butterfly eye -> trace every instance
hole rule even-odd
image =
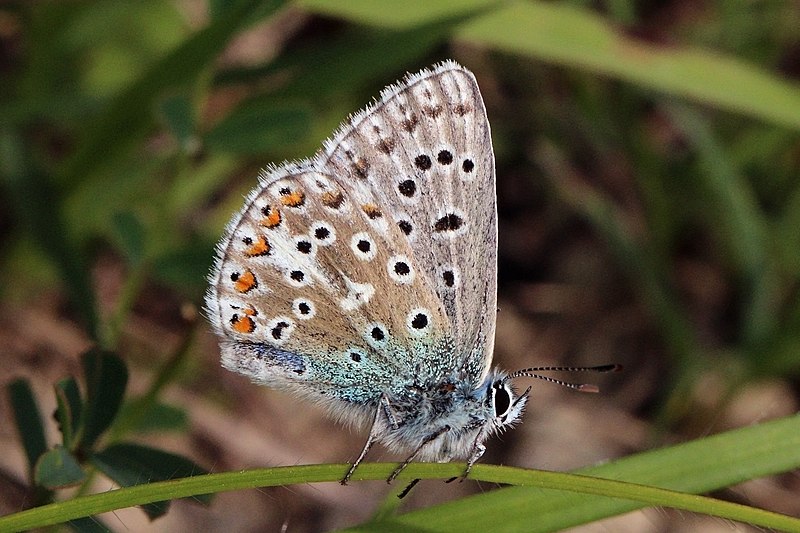
[[[496,418],[501,418],[503,422],[511,406],[511,397],[509,392],[503,382],[498,381],[493,384],[493,394],[492,396],[494,409]]]

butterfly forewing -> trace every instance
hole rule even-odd
[[[455,354],[436,354],[443,373],[462,367],[476,384],[481,381],[490,363],[494,340],[496,304],[496,254],[497,238],[494,165],[489,126],[481,96],[473,75],[453,62],[447,62],[432,71],[424,71],[385,91],[375,106],[354,116],[327,145],[319,159],[323,168],[343,184],[362,194],[374,195],[410,246],[414,261],[437,296],[449,319]],[[414,360],[404,364],[413,369]]]

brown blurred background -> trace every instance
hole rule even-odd
[[[496,151],[500,231],[499,310],[495,363],[508,370],[537,365],[624,364],[625,373],[595,377],[603,393],[590,396],[536,381],[523,425],[489,442],[483,462],[553,470],[567,470],[795,413],[798,405],[798,324],[800,119],[797,110],[769,111],[772,83],[800,103],[800,6],[786,2],[592,2],[435,4],[260,3],[235,20],[225,2],[147,0],[143,2],[10,2],[0,7],[1,144],[0,249],[0,384],[27,377],[46,420],[50,444],[58,441],[53,383],[80,372],[78,357],[97,342],[117,352],[129,366],[128,396],[135,399],[167,375],[157,401],[174,409],[173,427],[132,431],[126,438],[186,455],[210,471],[354,460],[367,434],[338,426],[305,402],[257,386],[219,367],[217,343],[200,311],[214,241],[266,163],[310,156],[348,114],[362,108],[388,83],[449,57],[475,72],[487,106]],[[366,521],[391,491],[383,481],[283,487],[218,494],[209,509],[179,500],[167,515],[150,524],[139,509],[125,509],[101,518],[116,531],[322,531]],[[5,396],[0,403],[0,515],[20,510],[29,502],[24,455]],[[662,510],[646,510],[585,527],[581,531],[682,531],[747,530],[724,521]],[[800,517],[796,474],[749,482],[715,495]],[[495,488],[489,484],[422,481],[403,505],[409,510]],[[558,32],[571,22],[597,21],[615,39],[607,49],[591,26],[571,28],[588,42]],[[706,61],[741,83],[720,88],[694,68]],[[542,27],[502,12],[530,7]],[[208,43],[205,50],[175,54],[192,39]],[[91,490],[107,491],[116,485],[98,475]],[[369,461],[399,459],[376,447]],[[764,75],[764,85],[751,85],[750,68]],[[675,72],[657,70],[670,53]],[[515,21],[501,32],[492,30],[497,20]]]

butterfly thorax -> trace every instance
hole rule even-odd
[[[505,378],[505,373],[496,370],[489,373],[483,382],[476,386],[456,373],[435,383],[416,383],[397,393],[385,396],[385,403],[379,407],[385,416],[378,416],[379,427],[378,440],[391,449],[404,452],[420,449],[417,458],[422,460],[445,461],[470,457],[485,439],[498,431],[514,424],[522,414],[526,397],[517,395]]]

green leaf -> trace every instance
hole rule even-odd
[[[83,403],[78,385],[74,378],[68,378],[58,382],[55,387],[55,393],[57,404],[55,416],[62,434],[62,444],[68,449],[73,450],[74,439],[81,425],[81,417],[83,409]]]
[[[181,410],[158,403],[158,399],[163,389],[179,375],[190,353],[190,347],[194,336],[190,333],[184,337],[182,341],[154,374],[155,378],[144,393],[124,406],[110,435],[111,441],[119,441],[121,436],[133,431],[174,429],[180,426],[184,426],[186,421],[185,413]]]
[[[36,465],[34,478],[37,485],[52,489],[62,488],[76,485],[85,480],[85,474],[77,460],[67,449],[60,445],[42,455]]]
[[[161,113],[167,126],[173,135],[178,141],[181,147],[185,150],[189,147],[194,134],[195,119],[192,99],[186,94],[178,94],[167,97],[160,104]]]
[[[210,0],[208,3],[208,10],[211,18],[215,19],[225,15],[235,9],[236,9],[249,0]],[[276,2],[272,1],[262,1],[260,5],[253,9],[247,21],[245,21],[244,26],[248,26],[259,22],[265,17],[273,13],[280,5],[276,6]],[[277,4],[282,4],[282,1]]]
[[[40,456],[47,451],[47,446],[42,418],[34,396],[28,382],[23,379],[17,379],[6,386],[17,430],[25,452],[30,475],[32,480],[36,464]]]
[[[589,10],[576,8],[567,3],[511,1],[503,4],[502,8],[472,19],[457,32],[458,38],[489,48],[520,54],[556,64],[570,66],[624,80],[668,94],[703,102],[770,122],[800,129],[800,88],[755,66],[719,53],[698,49],[658,46],[628,37],[605,19]]]
[[[186,240],[185,245],[155,258],[153,264],[153,272],[156,277],[176,289],[181,289],[191,294],[201,295],[205,287],[205,278],[209,271],[213,254],[213,243],[196,240]]]
[[[321,14],[343,18],[359,23],[399,29],[413,27],[447,18],[469,14],[499,3],[497,0],[406,0],[399,2],[392,0],[351,0],[344,2],[337,0],[300,0],[299,5],[311,11]]]
[[[310,128],[311,112],[306,105],[298,102],[283,102],[268,98],[250,100],[243,104],[227,116],[206,135],[205,141],[210,149],[249,154],[255,154],[293,144],[306,137]]]
[[[138,217],[130,211],[116,212],[112,216],[112,225],[116,236],[122,251],[128,259],[131,265],[136,266],[143,260],[145,252],[145,247],[146,231]]]
[[[270,75],[291,73],[289,78],[274,93],[282,96],[309,99],[319,113],[328,109],[324,104],[332,98],[347,102],[360,92],[367,92],[367,99],[383,86],[387,78],[394,78],[403,67],[413,69],[438,47],[443,46],[458,23],[463,22],[463,17],[447,19],[423,26],[401,31],[376,30],[362,27],[346,27],[336,34],[317,37],[309,36],[301,46],[288,50],[267,65],[255,68],[233,68],[220,72],[215,78],[216,84],[231,84],[252,83]],[[321,135],[331,134],[329,130]],[[353,111],[348,108],[343,113]],[[341,121],[342,115],[335,120]],[[313,139],[314,144],[320,139]]]
[[[131,486],[150,482],[161,481],[207,474],[207,471],[185,457],[142,445],[129,443],[116,443],[100,451],[93,453],[90,461],[112,479],[124,486]],[[206,502],[210,500],[203,498]]]
[[[122,402],[128,378],[128,373],[125,364],[116,354],[98,349],[93,349],[86,353],[81,360],[87,385],[87,398],[83,415],[83,429],[80,442],[82,448],[89,451],[100,435],[108,429],[117,414]]]
[[[90,459],[91,463],[111,479],[125,487],[184,477],[206,474],[207,472],[189,459],[170,453],[136,444],[118,443],[92,455]],[[142,507],[151,519],[157,518],[167,512],[170,501],[151,502]],[[212,495],[196,495],[195,499],[203,503],[208,503]]]
[[[352,111],[351,105],[362,105],[361,97],[356,95],[363,92],[364,98],[368,98],[385,85],[386,78],[396,76],[404,67],[413,70],[418,69],[419,63],[446,43],[453,32],[468,16],[464,15],[450,17],[410,29],[386,31],[360,27],[348,27],[333,35],[306,39],[303,46],[288,51],[264,67],[253,69],[233,69],[221,72],[215,80],[220,83],[247,83],[263,77],[279,74],[287,78],[285,83],[277,89],[276,94],[286,97],[297,97],[310,98],[318,114],[329,110],[326,103],[333,98],[349,106],[341,112],[345,114]],[[336,118],[337,123],[341,121],[343,115]]]
[[[119,418],[121,420],[135,419],[136,423],[126,429],[131,432],[142,433],[182,430],[186,428],[188,419],[186,413],[183,409],[173,406],[161,403],[157,403],[150,405],[146,398],[138,398],[131,402],[124,404],[120,411]],[[137,413],[134,417],[134,412],[144,407],[148,410],[143,413]]]

